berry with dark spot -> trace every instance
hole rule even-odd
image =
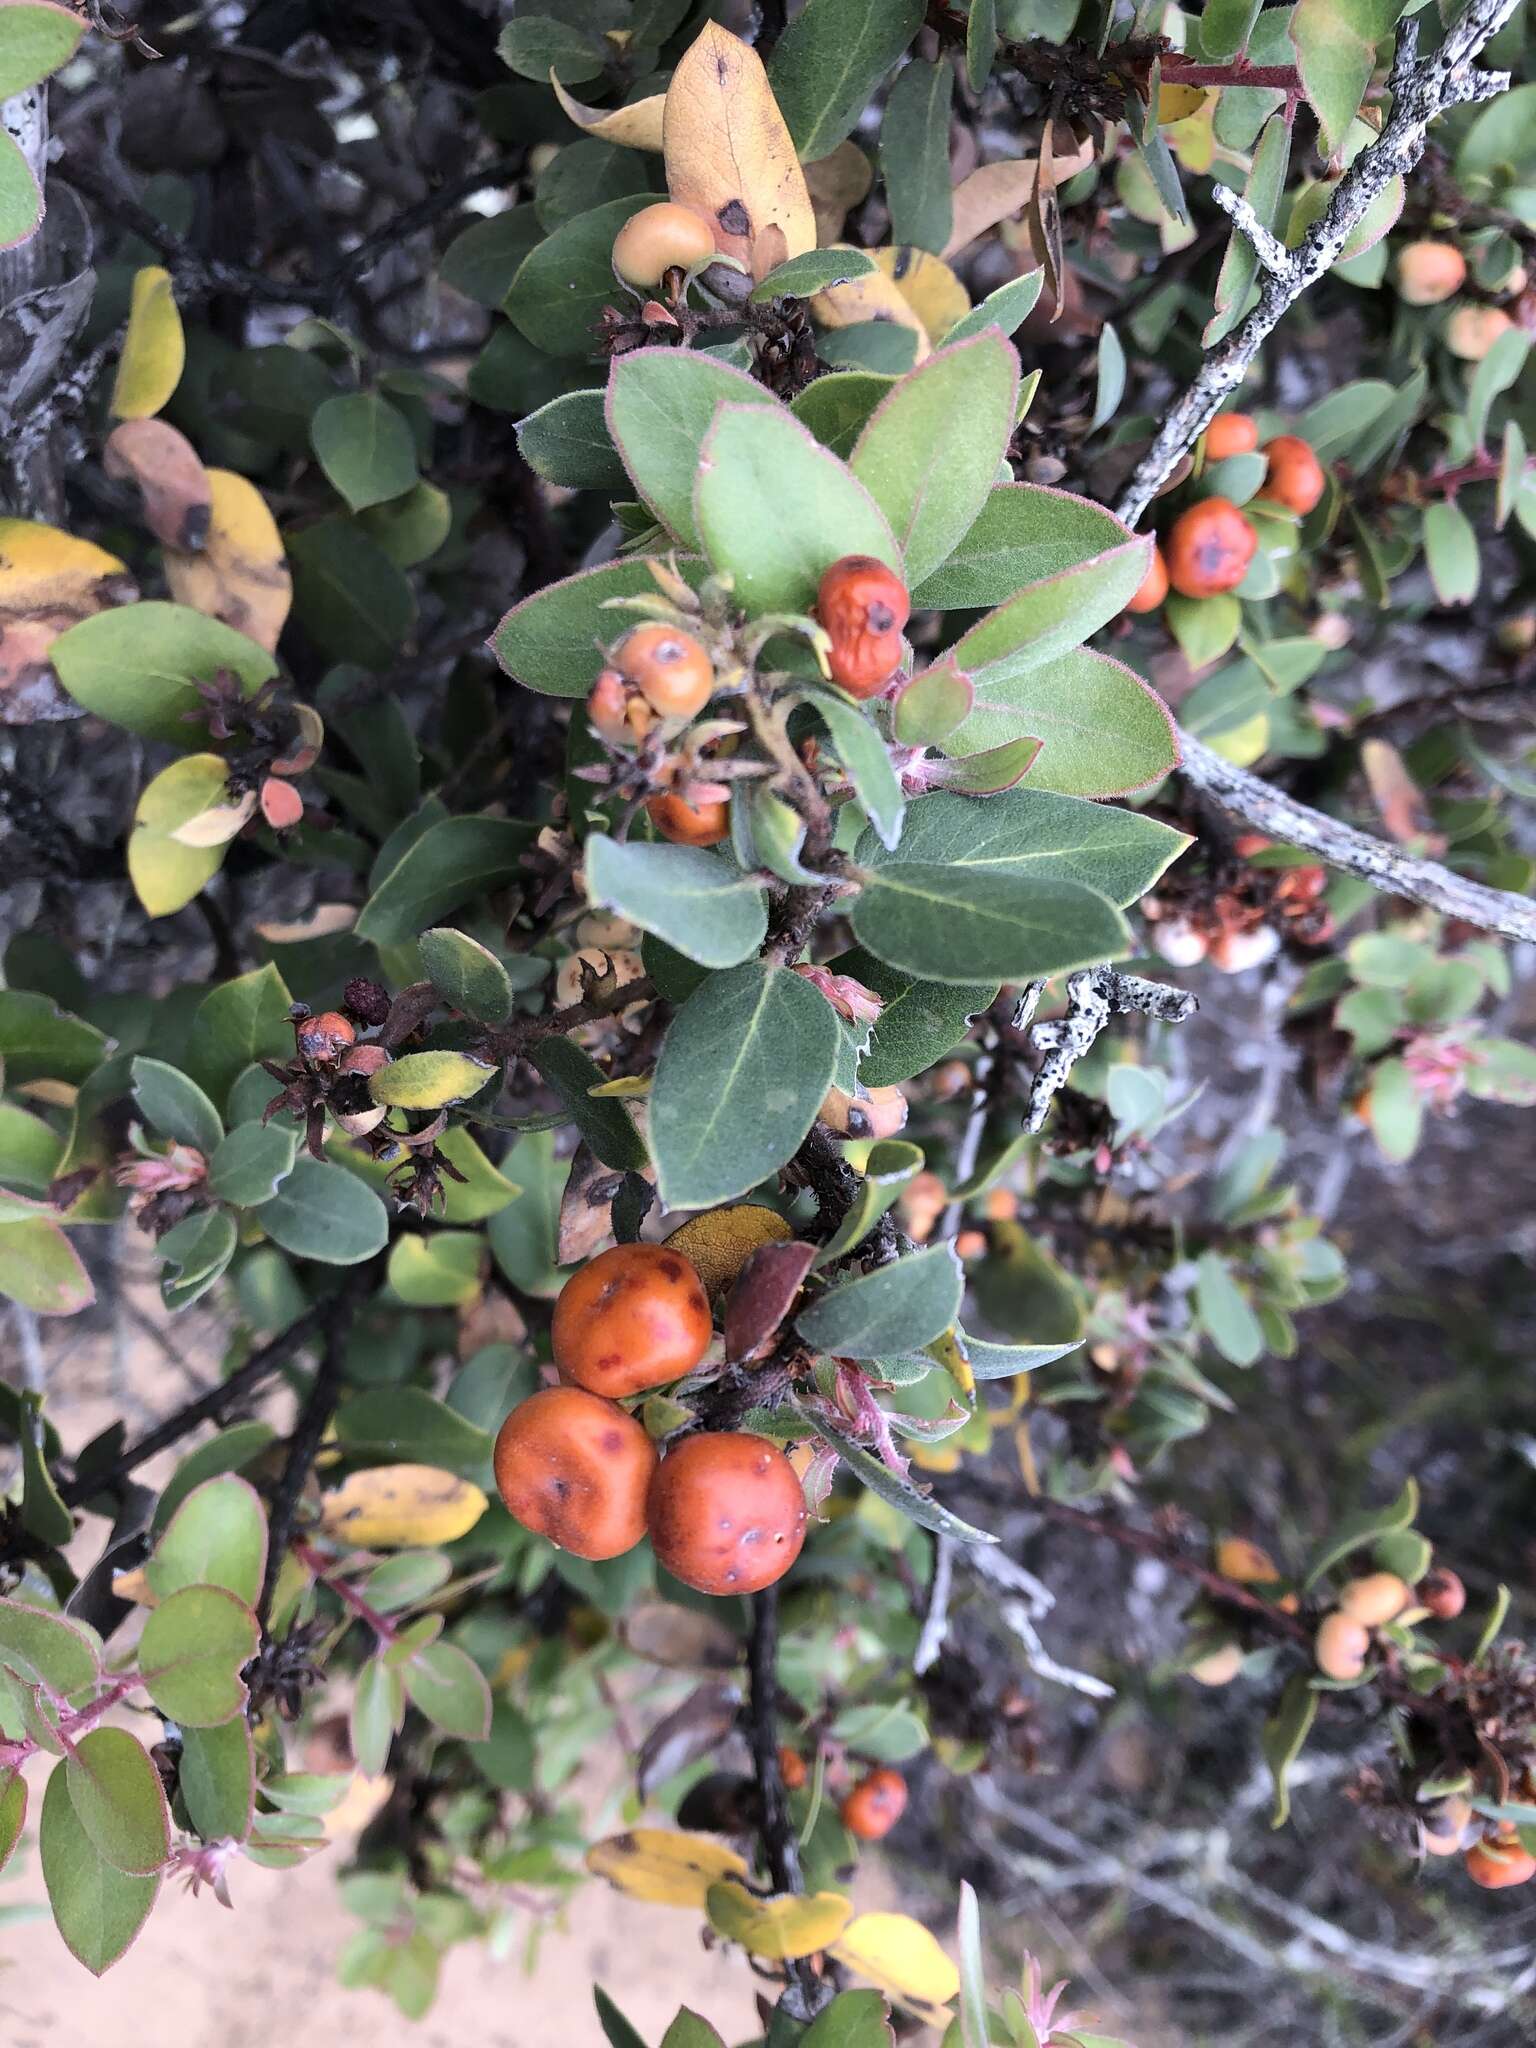
[[[647,1524],[656,1556],[664,1568],[696,1591],[719,1597],[757,1592],[781,1578],[797,1559],[805,1537],[807,1511],[801,1481],[784,1453],[763,1437],[741,1432],[699,1433],[682,1438],[663,1460],[652,1481],[647,1502]]]
[[[844,1826],[858,1839],[872,1841],[884,1838],[900,1818],[907,1804],[908,1790],[905,1780],[898,1771],[883,1766],[870,1772],[845,1796],[840,1811]]]
[[[1232,590],[1242,582],[1258,546],[1256,530],[1229,499],[1212,496],[1193,505],[1181,514],[1166,537],[1165,558],[1171,587],[1189,598],[1206,598]]]
[[[871,556],[851,555],[839,559],[824,572],[817,591],[816,616],[832,640],[829,662],[832,679],[848,694],[864,700],[882,690],[900,666],[902,658],[902,630],[910,615],[910,597],[900,578],[886,564]]]
[[[595,1257],[566,1283],[555,1305],[552,1327],[552,1353],[563,1378],[594,1393],[617,1399],[679,1378],[697,1366],[711,1341],[712,1319],[708,1298],[696,1269],[682,1252],[644,1242],[615,1246]]]
[[[298,1053],[307,1061],[316,1065],[332,1065],[356,1041],[356,1028],[349,1019],[338,1011],[328,1011],[296,1020],[295,1028]]]
[[[657,1453],[645,1429],[619,1406],[574,1386],[537,1391],[518,1405],[503,1422],[494,1446],[494,1470],[500,1498],[517,1521],[574,1555],[594,1561],[615,1557],[633,1548],[645,1533],[645,1498],[657,1464]]]
[[[691,634],[655,621],[634,628],[617,647],[613,662],[624,679],[636,687],[657,716],[672,719],[691,719],[707,704],[716,684],[713,666],[704,647]]]

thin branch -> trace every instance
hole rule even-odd
[[[1248,238],[1265,270],[1280,281],[1289,282],[1294,266],[1293,256],[1261,221],[1248,201],[1229,187],[1217,183],[1212,189],[1212,198],[1232,220],[1236,228]]]
[[[912,1662],[913,1673],[920,1677],[931,1668],[942,1652],[949,1626],[949,1603],[953,1580],[955,1543],[952,1538],[941,1533],[934,1536],[933,1565],[922,1629]]]
[[[326,1323],[321,1359],[291,1439],[287,1458],[271,1504],[265,1573],[256,1611],[264,1638],[268,1632],[270,1613],[280,1571],[294,1533],[302,1492],[341,1394],[346,1340],[356,1307],[356,1297],[342,1296],[330,1305],[333,1311]]]
[[[1071,975],[1066,983],[1067,1009],[1064,1019],[1036,1024],[1030,1034],[1031,1044],[1044,1055],[1029,1092],[1023,1129],[1032,1135],[1042,1128],[1054,1097],[1067,1080],[1075,1063],[1086,1056],[1115,1013],[1137,1012],[1167,1023],[1182,1023],[1196,1011],[1197,1001],[1191,993],[1102,966]],[[1021,1001],[1014,1028],[1022,1028],[1038,1000],[1039,984],[1031,984]]]
[[[748,1657],[749,1693],[749,1737],[760,1808],[760,1832],[765,1862],[775,1893],[802,1893],[804,1886],[796,1838],[790,1820],[778,1754],[777,1716],[778,1586],[774,1584],[752,1596]],[[807,1960],[787,1962],[788,1987],[783,2000],[787,2017],[810,2021],[831,1996],[831,1987],[818,1978]]]

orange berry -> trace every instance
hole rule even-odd
[[[1213,497],[1199,501],[1180,514],[1168,534],[1165,551],[1168,574],[1173,589],[1188,598],[1204,598],[1230,591],[1242,582],[1259,543],[1254,527],[1227,498]]]
[[[629,702],[623,679],[616,669],[606,666],[599,674],[587,699],[587,714],[591,726],[605,740],[614,745],[631,743],[635,737],[628,714]]]
[[[1237,1583],[1263,1585],[1277,1582],[1281,1575],[1272,1557],[1260,1546],[1242,1537],[1225,1537],[1217,1543],[1215,1565],[1219,1574]]]
[[[1434,1618],[1441,1620],[1455,1619],[1463,1611],[1466,1601],[1465,1587],[1457,1574],[1446,1567],[1436,1567],[1426,1574],[1415,1589],[1417,1603],[1427,1609]]]
[[[894,1827],[904,1811],[908,1801],[908,1788],[902,1775],[894,1769],[884,1767],[871,1771],[851,1789],[842,1802],[840,1812],[845,1828],[859,1840],[873,1841],[884,1838]]]
[[[1536,1875],[1536,1859],[1513,1835],[1485,1838],[1466,1849],[1464,1860],[1467,1874],[1478,1887],[1493,1890],[1523,1885]]]
[[[1325,1676],[1335,1680],[1347,1680],[1359,1677],[1363,1671],[1370,1644],[1369,1631],[1363,1624],[1342,1613],[1333,1612],[1324,1617],[1315,1637],[1315,1657],[1319,1669]]]
[[[611,1559],[631,1549],[645,1534],[645,1499],[659,1457],[642,1425],[614,1403],[576,1387],[564,1386],[537,1391],[518,1405],[503,1422],[494,1446],[494,1475],[503,1503],[518,1522],[574,1555],[591,1560]]]
[[[713,801],[692,805],[676,794],[668,793],[648,799],[645,808],[663,838],[673,843],[701,847],[713,846],[725,837],[729,829],[729,812],[725,802]]]
[[[794,1791],[803,1788],[808,1781],[809,1771],[806,1761],[794,1750],[786,1746],[780,1746],[778,1756],[781,1779],[787,1790]]]
[[[1207,429],[1204,439],[1206,459],[1215,462],[1237,454],[1252,452],[1258,447],[1258,428],[1251,416],[1240,412],[1218,414]]]
[[[1510,314],[1500,307],[1469,304],[1457,308],[1451,315],[1446,326],[1446,345],[1452,354],[1465,361],[1476,362],[1483,359],[1503,333],[1507,332],[1514,324]]]
[[[1336,1602],[1339,1612],[1368,1628],[1380,1626],[1392,1620],[1408,1606],[1412,1597],[1410,1589],[1400,1577],[1388,1572],[1377,1572],[1356,1578],[1346,1583],[1338,1594]]]
[[[638,288],[659,285],[667,269],[687,269],[708,261],[717,247],[709,224],[691,209],[671,202],[658,202],[635,213],[618,232],[612,248],[613,267],[622,279]]]
[[[875,695],[894,676],[902,661],[901,631],[910,616],[910,597],[899,576],[878,558],[852,554],[833,563],[821,576],[815,608],[816,616],[831,638],[831,678],[849,694],[862,699]]]
[[[1436,305],[1453,296],[1465,281],[1467,265],[1461,251],[1452,243],[1423,239],[1406,245],[1397,252],[1396,265],[1398,294],[1408,304],[1418,306]]]
[[[668,1572],[698,1592],[720,1596],[756,1592],[784,1576],[798,1556],[805,1537],[807,1513],[801,1481],[782,1451],[763,1437],[741,1432],[697,1433],[682,1438],[663,1460],[648,1490],[647,1521],[656,1558]]]
[[[1151,559],[1143,581],[1125,607],[1127,613],[1142,614],[1153,611],[1163,603],[1169,588],[1169,575],[1166,561],[1160,547],[1154,543]]]
[[[705,648],[690,634],[660,623],[646,623],[629,632],[615,652],[615,665],[626,680],[638,688],[653,711],[663,718],[692,719],[708,701],[716,684],[713,667]]]
[[[1243,1654],[1239,1644],[1229,1643],[1208,1654],[1188,1667],[1188,1675],[1202,1685],[1214,1688],[1224,1686],[1237,1677],[1242,1668]]]
[[[1271,440],[1264,449],[1269,465],[1265,480],[1257,495],[1262,499],[1280,503],[1301,517],[1310,513],[1322,497],[1326,486],[1325,472],[1311,446],[1298,436],[1282,435]]]
[[[552,1355],[563,1376],[591,1393],[617,1398],[678,1379],[698,1365],[711,1340],[712,1320],[708,1299],[695,1267],[680,1251],[644,1242],[618,1245],[598,1255],[567,1281],[556,1302],[552,1325]]]
[[[356,1030],[350,1020],[339,1012],[331,1011],[304,1018],[296,1025],[296,1040],[298,1051],[306,1060],[327,1064],[336,1060],[356,1040]]]

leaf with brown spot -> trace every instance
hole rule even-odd
[[[937,346],[952,327],[972,309],[969,294],[957,275],[943,259],[923,249],[904,245],[885,247],[868,252],[880,270],[886,274],[915,315],[930,343]]]
[[[665,94],[663,144],[668,189],[673,200],[696,211],[712,224],[717,250],[740,261],[759,279],[778,263],[816,247],[816,223],[809,192],[787,126],[775,100],[762,61],[751,47],[713,21],[706,23],[678,65]],[[764,239],[774,226],[783,234],[782,253],[776,237]]]
[[[832,286],[814,296],[810,303],[813,316],[822,327],[839,328],[874,321],[888,321],[912,330],[918,341],[914,363],[921,363],[930,352],[930,342],[922,321],[891,276],[879,268],[869,273]],[[878,261],[880,251],[864,252]]]
[[[664,95],[657,94],[619,108],[608,110],[589,107],[574,98],[551,72],[550,83],[558,102],[570,120],[588,136],[633,149],[660,152],[663,147],[663,125]]]
[[[612,1204],[625,1176],[601,1163],[584,1139],[574,1153],[560,1208],[557,1239],[557,1263],[562,1266],[576,1264],[588,1258],[600,1243],[612,1233]]]
[[[108,607],[133,601],[139,593],[124,564],[101,548],[37,521],[0,518],[0,724],[22,725],[81,716],[80,707],[64,693],[47,658],[51,643],[73,624]]]
[[[942,252],[947,259],[995,225],[1020,214],[1034,196],[1040,160],[1032,157],[1006,160],[981,166],[959,182],[953,193],[953,222],[951,235]],[[1052,153],[1053,182],[1067,180],[1095,160],[1092,143],[1082,143],[1065,154]]]
[[[198,554],[167,547],[165,558],[166,578],[175,600],[225,623],[269,651],[274,650],[292,601],[292,581],[279,531],[260,492],[246,479],[229,470],[213,469],[206,471],[211,500],[211,520],[205,546]]]
[[[144,523],[164,546],[189,552],[201,551],[207,541],[211,518],[211,491],[207,472],[189,441],[174,427],[157,417],[121,421],[105,443],[103,462],[106,474],[115,480],[135,482],[141,494]]]
[[[794,1241],[762,1245],[749,1259],[733,1289],[724,1316],[725,1357],[731,1364],[750,1360],[764,1353],[794,1304],[816,1254],[813,1244]]]

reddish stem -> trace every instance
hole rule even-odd
[[[1301,92],[1301,80],[1296,66],[1252,66],[1241,59],[1219,64],[1201,64],[1170,54],[1162,59],[1160,75],[1163,83],[1197,86],[1238,86],[1281,90],[1292,95]]]
[[[122,1674],[112,1681],[103,1693],[83,1707],[60,1717],[56,1733],[67,1750],[107,1712],[142,1683],[137,1673]],[[41,1747],[33,1738],[23,1738],[16,1741],[0,1742],[0,1770],[17,1770]]]
[[[333,1563],[311,1545],[301,1541],[292,1545],[292,1555],[311,1573],[318,1583],[323,1584],[339,1598],[357,1618],[366,1622],[374,1631],[381,1643],[393,1643],[397,1633],[393,1625],[381,1615],[348,1583],[332,1576]]]

